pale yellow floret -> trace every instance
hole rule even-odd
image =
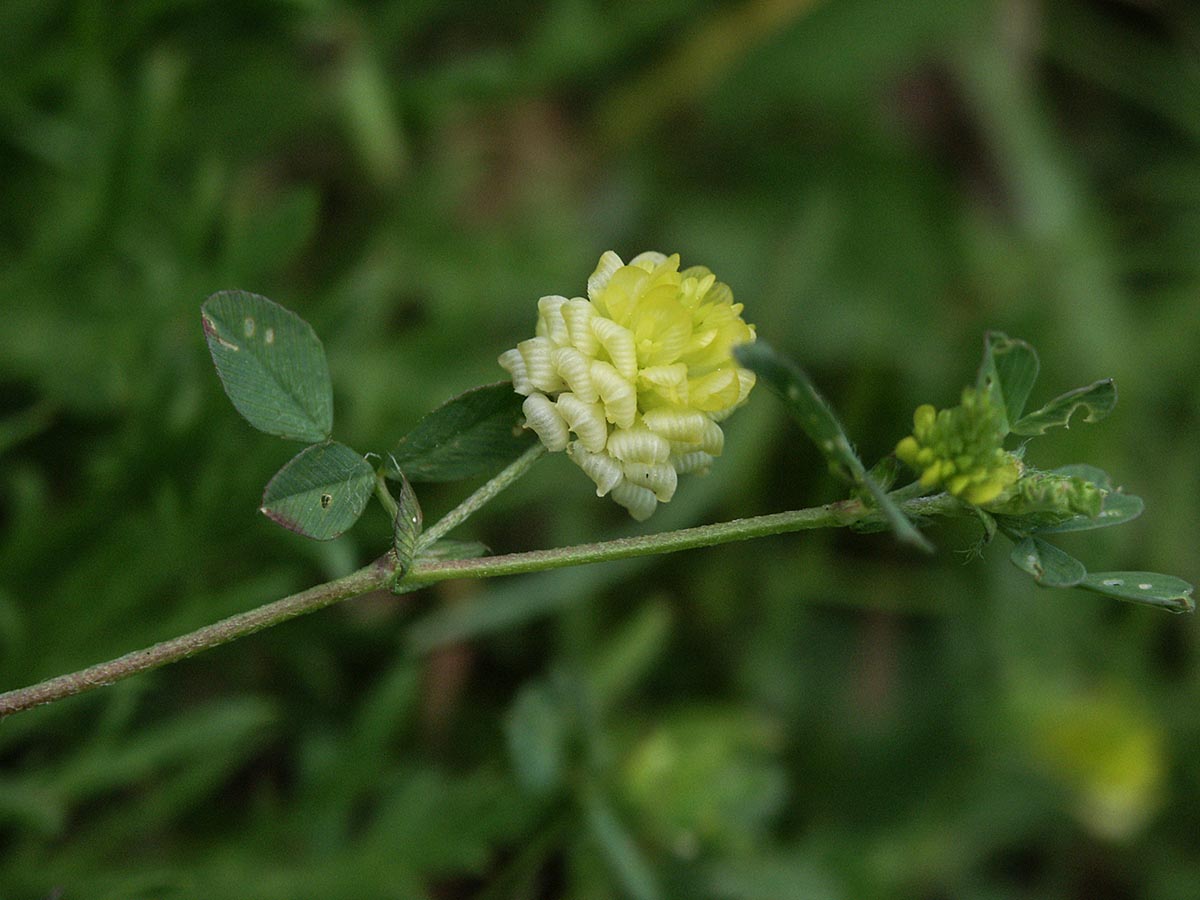
[[[591,361],[573,346],[555,348],[551,355],[552,364],[571,392],[584,401],[590,403],[595,401],[598,395],[592,380],[590,370]]]
[[[561,310],[567,330],[569,344],[587,357],[594,357],[600,348],[599,340],[591,329],[591,322],[596,316],[596,310],[588,300],[575,298],[563,305]]]
[[[702,451],[691,451],[669,457],[678,474],[704,474],[708,472],[715,460],[713,456]]]
[[[705,425],[704,431],[701,437],[699,449],[713,457],[719,456],[723,453],[724,441],[724,432],[718,424],[710,419]]]
[[[608,356],[613,366],[624,379],[631,381],[637,377],[638,361],[633,333],[627,328],[610,319],[597,317],[591,321],[591,328]]]
[[[574,441],[569,443],[566,449],[569,456],[597,486],[596,495],[602,498],[624,480],[622,465],[606,452],[592,452],[583,447],[580,441]]]
[[[540,336],[517,343],[517,348],[524,362],[528,379],[535,389],[548,393],[556,392],[565,386],[562,380],[555,371],[551,354],[553,347],[548,337]]]
[[[627,510],[636,521],[644,521],[650,517],[656,509],[658,501],[653,492],[646,488],[633,484],[627,480],[624,480],[611,491],[612,499]]]
[[[714,423],[701,412],[685,407],[663,406],[646,411],[643,415],[643,420],[646,426],[670,441],[688,442],[698,444],[704,439],[706,427]]]
[[[592,452],[603,451],[608,441],[608,426],[602,404],[598,402],[585,402],[576,395],[568,392],[562,392],[556,402],[557,410],[569,429],[575,433],[583,447]]]
[[[649,464],[637,462],[627,462],[622,465],[624,476],[629,482],[651,490],[659,502],[668,502],[673,496],[677,487],[677,473],[674,467],[667,462],[656,464]]]
[[[527,396],[535,389],[529,379],[523,359],[518,349],[513,348],[500,355],[499,362],[502,368],[509,372],[512,379],[515,392]]]
[[[599,397],[605,407],[607,420],[619,427],[628,427],[633,424],[637,413],[637,393],[634,385],[620,375],[610,363],[596,360],[591,365],[590,374]]]
[[[665,462],[670,456],[670,444],[666,439],[651,431],[643,425],[636,425],[630,428],[617,428],[610,434],[607,447],[610,454],[622,462],[636,462],[652,464]]]
[[[565,449],[568,441],[568,432],[566,424],[552,401],[543,394],[535,393],[529,395],[523,403],[522,409],[526,419],[526,426],[535,432],[548,450],[556,451]]]
[[[540,299],[538,303],[539,317],[535,333],[540,336],[545,336],[549,338],[554,346],[561,346],[567,342],[568,338],[567,328],[561,310],[567,299],[561,296],[547,296]]]

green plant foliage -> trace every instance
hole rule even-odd
[[[401,575],[410,569],[417,550],[418,541],[423,527],[423,514],[415,493],[407,479],[400,473],[400,495],[397,501],[397,507],[393,523],[393,546],[396,554],[398,571]]]
[[[1010,554],[1010,558],[1014,565],[1033,576],[1037,583],[1046,587],[1072,587],[1080,584],[1087,576],[1086,568],[1078,560],[1056,547],[1037,537],[1027,537],[1015,546]]]
[[[460,560],[476,558],[487,555],[490,551],[486,545],[477,541],[468,541],[448,538],[444,538],[421,550],[420,558],[424,560]]]
[[[254,427],[270,434],[311,443],[327,439],[331,433],[333,416],[332,386],[322,344],[310,326],[295,314],[264,297],[241,291],[225,291],[210,296],[201,309],[205,337],[223,386],[238,412]]]
[[[1157,570],[1197,583],[1200,399],[1196,328],[1200,286],[1200,3],[1058,0],[1025,5],[916,0],[439,3],[3,1],[0,24],[0,691],[114,657],[369,565],[390,548],[392,520],[372,508],[338,541],[303,541],[253,518],[262,486],[292,452],[235,419],[199,335],[198,303],[226,285],[281,299],[320,333],[334,381],[337,441],[382,454],[443,399],[501,376],[495,357],[528,335],[537,296],[578,286],[601,252],[675,251],[720,273],[764,338],[803,362],[866,463],[888,456],[918,403],[957,402],[989,329],[1028,339],[1041,354],[1040,381],[1022,415],[1069,388],[1113,375],[1123,406],[1099,427],[1052,428],[1025,447],[1031,466],[1085,460],[1149,507],[1125,527],[1043,537],[1097,570]],[[0,896],[5,900],[606,900],[630,897],[590,825],[583,784],[594,785],[663,900],[1194,900],[1200,880],[1200,648],[1196,621],[1108,596],[1039,589],[995,543],[964,565],[979,528],[973,517],[926,523],[940,553],[917,560],[884,537],[831,531],[351,601],[178,664],[0,722]],[[729,421],[723,457],[654,516],[654,529],[684,527],[846,496],[763,389]],[[749,756],[783,775],[782,803],[744,838],[672,843],[697,806],[630,803],[626,764],[664,728],[693,773],[703,747],[738,745],[730,730],[767,719],[774,738]],[[502,554],[632,534],[564,459],[549,458],[449,537]],[[518,695],[574,673],[572,766],[556,791],[538,795],[519,782],[505,727]],[[467,487],[414,482],[427,516],[455,505]],[[679,771],[670,782],[686,798],[713,787]],[[719,710],[686,732],[675,725],[696,710]],[[420,553],[457,555],[464,547],[442,540]]]
[[[414,482],[431,482],[461,480],[492,472],[518,456],[534,441],[533,433],[522,429],[521,396],[513,392],[511,383],[502,382],[471,389],[445,403],[421,419],[413,430],[403,437],[391,456],[392,466],[388,473],[393,477],[400,470]]]
[[[1012,339],[999,332],[989,332],[985,337],[985,348],[977,379],[977,388],[984,393],[996,392],[1005,412],[1005,432],[1012,430],[1012,424],[1019,420],[1040,370],[1040,362],[1036,351],[1025,341]]]
[[[269,482],[262,497],[261,511],[269,518],[287,529],[317,540],[328,540],[340,535],[358,520],[371,496],[375,477],[372,467],[363,457],[344,445],[332,442],[308,447],[286,464]]]
[[[1012,425],[1013,433],[1024,436],[1035,436],[1044,434],[1048,429],[1059,426],[1068,427],[1070,419],[1076,411],[1084,410],[1084,422],[1097,422],[1107,417],[1115,407],[1117,400],[1116,388],[1112,379],[1104,379],[1066,393],[1054,399],[1040,409],[1025,416]]]
[[[1194,613],[1193,586],[1177,577],[1150,572],[1134,572],[1109,572],[1089,573],[1079,586],[1090,591],[1122,600],[1163,608],[1175,613]]]
[[[1126,523],[1140,516],[1145,508],[1143,500],[1138,496],[1111,491],[1104,495],[1101,510],[1094,516],[1075,516],[1058,522],[1036,526],[1030,530],[1041,534],[1089,530]]]
[[[564,774],[568,725],[564,711],[552,692],[545,686],[538,683],[529,683],[518,694],[505,724],[505,732],[516,775],[526,788],[537,794],[545,794],[558,787]]]
[[[792,416],[829,462],[831,470],[852,484],[863,488],[884,513],[898,540],[929,552],[933,550],[932,544],[922,535],[868,473],[852,446],[830,405],[821,395],[805,372],[791,360],[780,355],[764,341],[760,341],[735,348],[735,355],[739,363],[755,372],[775,395],[780,398]]]

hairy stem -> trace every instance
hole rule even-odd
[[[479,488],[435,524],[421,534],[417,544],[417,553],[430,546],[463,522],[501,492],[525,474],[546,451],[540,440],[499,473]]]
[[[393,572],[388,557],[345,577],[321,584],[249,611],[232,616],[192,632],[72,673],[55,677],[32,686],[0,694],[0,719],[14,713],[88,691],[193,655],[343,600],[386,587]]]
[[[882,513],[855,499],[822,506],[661,533],[574,546],[465,560],[435,560],[417,564],[392,587],[401,594],[444,580],[509,575],[696,548],[809,529],[883,523]],[[354,573],[113,660],[0,695],[0,717],[71,696],[162,666],[337,602],[391,585],[397,573],[392,553]],[[535,447],[434,526],[440,537],[527,470],[540,454]],[[946,493],[907,501],[901,505],[907,514],[924,517],[962,514],[968,507]]]

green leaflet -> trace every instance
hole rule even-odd
[[[353,525],[361,515],[373,491],[375,475],[370,463],[349,447],[335,442],[312,445],[302,451],[284,466],[269,482],[263,495],[261,512],[280,525],[305,536],[319,540],[327,540],[337,537]]]
[[[977,389],[983,392],[991,392],[1005,410],[1005,432],[1009,431],[1021,415],[1040,370],[1040,363],[1036,351],[1027,342],[1017,339],[1012,339],[1000,332],[988,332],[985,336],[985,347],[977,378]]]
[[[490,473],[520,455],[535,439],[534,434],[522,428],[522,397],[514,392],[510,382],[498,382],[469,390],[453,398],[428,414],[401,440],[393,453],[387,476],[395,478],[399,470],[413,482],[435,482],[459,480]]]
[[[1014,547],[1009,558],[1016,566],[1034,577],[1039,584],[1046,587],[1072,587],[1080,584],[1087,575],[1086,569],[1081,562],[1058,548],[1036,537],[1027,537]]]
[[[1087,386],[1075,389],[1056,398],[1040,409],[1018,420],[1011,428],[1014,433],[1024,436],[1042,435],[1050,428],[1058,426],[1068,427],[1071,416],[1079,409],[1085,410],[1084,422],[1098,422],[1112,413],[1117,401],[1117,392],[1113,379],[1104,379]]]
[[[1174,613],[1191,613],[1196,609],[1192,595],[1194,589],[1191,584],[1177,577],[1157,573],[1133,571],[1093,573],[1087,576],[1079,586],[1083,589],[1118,599],[1165,609]]]
[[[329,438],[333,417],[332,386],[323,346],[310,325],[290,311],[264,297],[243,291],[224,291],[211,295],[202,306],[202,326],[217,371],[227,394],[239,413],[254,427],[269,434],[312,443]]]

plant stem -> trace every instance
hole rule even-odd
[[[388,488],[385,476],[382,470],[376,472],[375,480],[376,484],[375,490],[376,496],[380,503],[384,508],[388,515],[390,520],[394,523],[398,514],[398,504]]]
[[[881,511],[854,499],[828,505],[661,533],[567,547],[464,560],[435,560],[414,566],[392,589],[402,594],[444,580],[509,575],[702,547],[809,529],[883,523]],[[46,703],[72,696],[162,666],[346,599],[386,587],[395,579],[396,561],[391,553],[351,575],[323,584],[119,658],[27,687],[0,694],[0,718]],[[430,529],[440,537],[527,470],[540,454],[540,446],[534,447]],[[918,516],[959,515],[970,508],[951,496],[940,494],[908,501],[901,506],[908,514]]]
[[[32,686],[0,694],[0,719],[14,713],[91,690],[187,657],[337,602],[386,587],[393,568],[386,557],[345,577],[321,584],[249,611],[232,616],[192,632],[72,673],[55,677]]]
[[[525,474],[545,452],[545,446],[539,441],[495,476],[479,488],[435,524],[422,533],[418,541],[416,550],[418,554],[444,536],[476,512],[497,495]]]
[[[526,573],[585,564],[656,554],[662,554],[804,530],[879,522],[885,521],[882,512],[855,499],[829,505],[741,519],[661,533],[558,548],[460,560],[443,560],[415,565],[396,586],[400,593],[450,579],[488,577]],[[908,502],[902,506],[907,513],[922,516],[956,514],[964,508],[962,503],[945,493]]]

